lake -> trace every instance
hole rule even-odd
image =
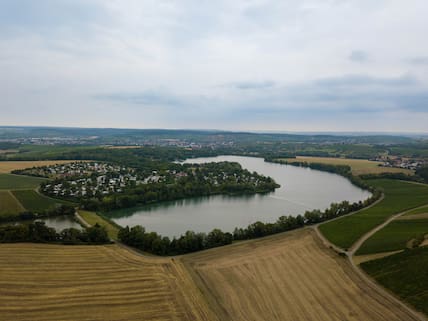
[[[306,168],[265,162],[262,158],[234,156],[219,156],[215,157],[188,159],[184,163],[201,163],[227,161],[240,163],[243,168],[271,177],[282,186],[271,193],[240,196],[226,196],[218,195],[206,197],[200,197],[114,211],[106,214],[121,226],[143,225],[147,231],[154,231],[164,236],[178,236],[189,230],[197,232],[208,232],[215,228],[219,228],[224,231],[232,232],[235,227],[245,227],[257,221],[268,222],[273,222],[283,215],[295,215],[302,214],[307,210],[319,209],[323,210],[329,207],[332,202],[340,202],[346,200],[352,203],[371,197],[371,193],[351,184],[349,180],[339,175]]]

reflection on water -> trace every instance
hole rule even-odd
[[[106,214],[121,226],[142,224],[149,231],[155,231],[163,235],[172,236],[178,236],[188,230],[193,230],[199,232],[207,232],[215,228],[231,232],[236,227],[244,227],[258,220],[265,222],[273,222],[281,215],[295,215],[302,214],[307,210],[327,208],[331,203],[346,200],[353,202],[368,198],[371,194],[355,186],[342,176],[330,173],[287,165],[268,163],[260,158],[232,156],[220,156],[216,157],[192,159],[185,161],[189,163],[198,163],[226,161],[239,162],[243,168],[272,177],[282,186],[271,193],[239,196],[229,196],[221,195],[193,198],[116,211]]]
[[[77,222],[75,221],[73,216],[61,215],[62,216],[58,216],[46,218],[42,218],[34,220],[17,221],[13,222],[7,222],[0,224],[1,225],[9,225],[24,224],[28,224],[35,221],[41,221],[45,222],[46,226],[54,228],[58,232],[62,231],[63,229],[70,228],[82,229],[81,225]]]
[[[52,217],[39,219],[36,221],[41,221],[45,222],[46,226],[50,227],[55,228],[56,231],[59,232],[64,229],[69,228],[71,228],[82,229],[81,225],[77,222],[75,221],[73,216],[63,215],[59,216]]]

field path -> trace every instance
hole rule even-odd
[[[361,278],[365,280],[370,287],[374,290],[393,301],[414,316],[416,320],[424,321],[428,320],[425,315],[415,310],[402,301],[393,294],[381,286],[364,272],[353,259],[355,254],[365,241],[366,241],[377,232],[382,229],[391,222],[408,212],[408,209],[390,217],[384,222],[371,230],[365,234],[352,245],[347,251],[335,245],[325,238],[318,228],[320,224],[313,225],[312,227],[318,236],[326,246],[332,249],[336,252],[346,256],[353,269]],[[413,209],[414,210],[427,206],[427,204],[420,206]],[[374,202],[371,206],[375,205],[378,202]],[[381,201],[382,198],[377,201]]]

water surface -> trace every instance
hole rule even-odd
[[[232,232],[235,227],[245,227],[256,221],[273,222],[283,215],[293,215],[303,214],[306,210],[319,209],[324,210],[333,202],[340,202],[346,200],[353,203],[370,197],[371,193],[351,184],[349,180],[339,175],[306,168],[265,162],[262,158],[234,156],[219,156],[215,157],[188,159],[184,163],[199,163],[229,161],[240,163],[242,167],[273,178],[281,187],[271,193],[263,195],[227,196],[220,195],[188,199],[163,203],[154,205],[127,209],[111,212],[107,214],[117,223],[122,226],[143,225],[147,231],[154,231],[166,236],[178,236],[188,230],[193,230],[197,232],[208,232],[215,228],[219,228],[225,231]]]

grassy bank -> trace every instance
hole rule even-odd
[[[105,227],[106,230],[110,238],[114,240],[117,240],[117,236],[119,229],[117,226],[97,214],[97,213],[89,211],[79,210],[78,212],[79,214],[86,222],[92,226],[98,223],[101,226]]]

